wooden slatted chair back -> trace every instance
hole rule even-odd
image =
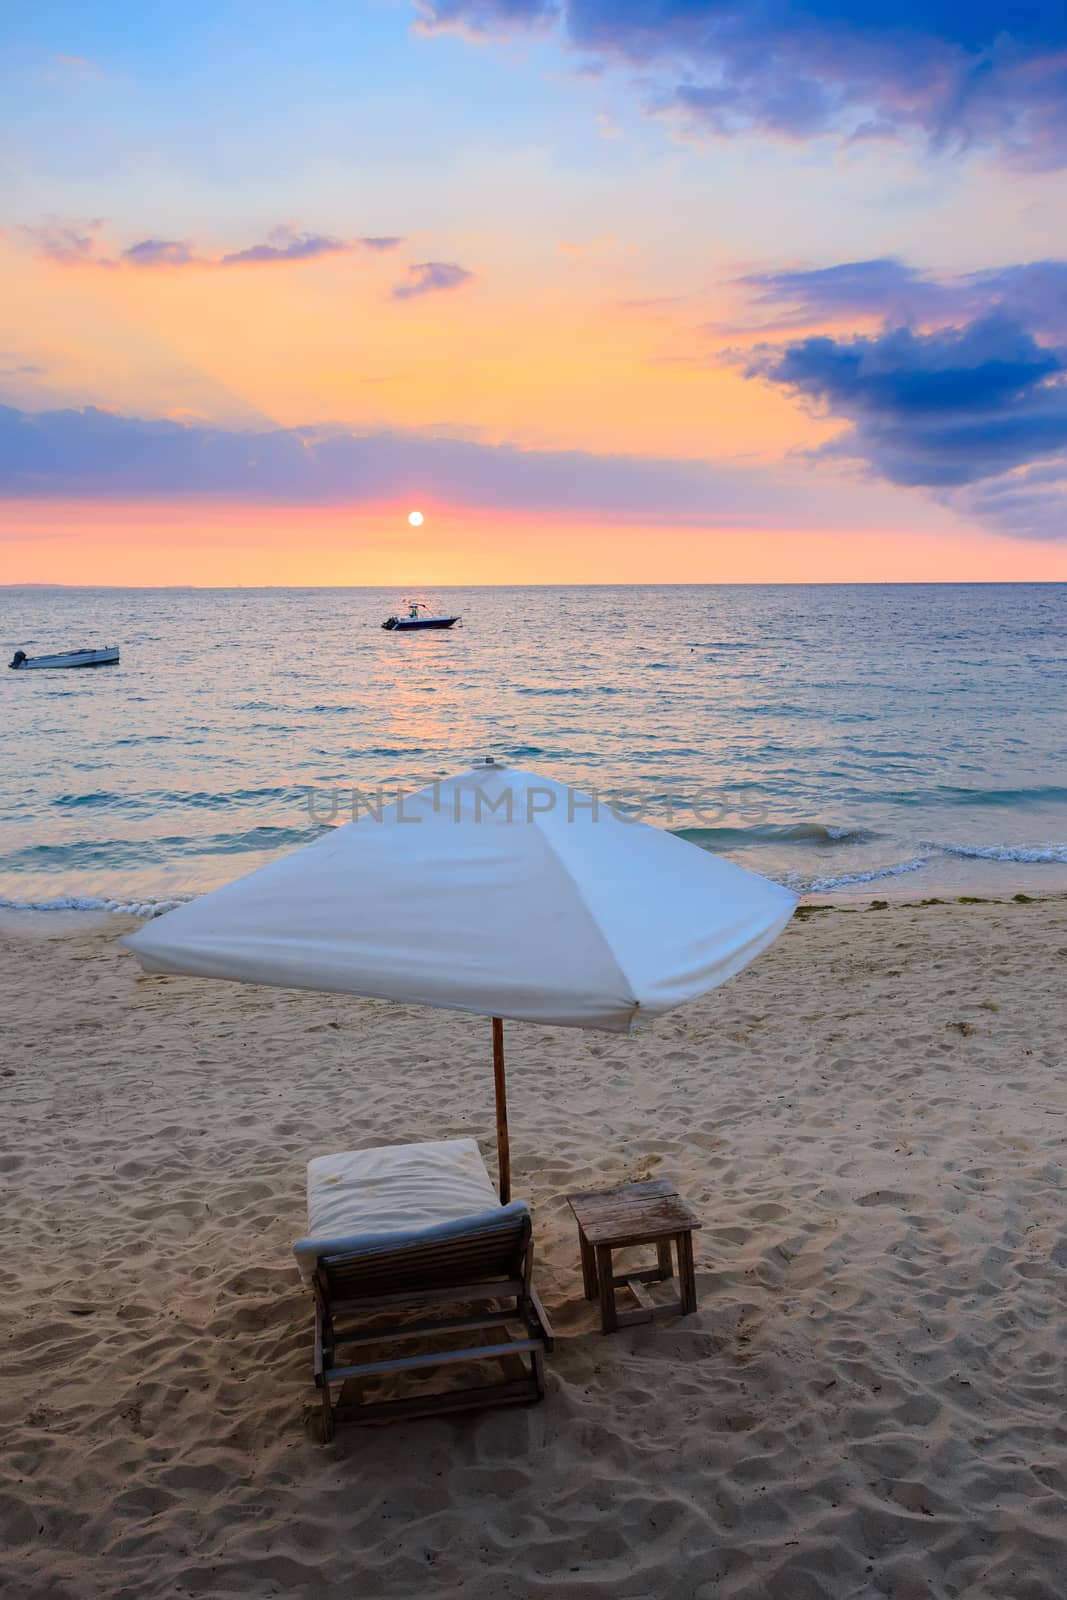
[[[432,1242],[400,1241],[395,1245],[318,1259],[318,1273],[325,1286],[327,1302],[347,1301],[405,1293],[417,1286],[421,1290],[440,1290],[455,1285],[473,1285],[497,1280],[512,1280],[524,1277],[524,1262],[531,1234],[531,1219],[524,1215],[505,1227],[488,1227],[481,1231]]]

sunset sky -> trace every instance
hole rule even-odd
[[[308,4],[45,2],[0,20],[0,582],[381,584],[1067,578],[1067,9],[1057,0],[1012,7],[987,0],[802,0],[739,5],[696,0],[364,0]]]

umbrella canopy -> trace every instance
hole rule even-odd
[[[664,831],[618,816],[607,804],[549,779],[491,761],[334,829],[303,848],[150,922],[125,941],[147,970],[388,999],[484,1014],[492,1018],[502,1199],[510,1196],[502,1018],[626,1033],[730,978],[773,941],[791,917],[796,899],[789,891]]]
[[[303,848],[151,921],[125,941],[148,970],[383,998],[548,1024],[627,1032],[727,980],[772,942],[790,918],[796,899],[789,891],[658,828],[621,819],[604,802],[523,770],[487,763],[336,828]]]

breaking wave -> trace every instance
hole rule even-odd
[[[928,864],[928,857],[917,857],[909,860],[862,872],[824,877],[790,885],[807,893],[828,893],[851,887],[873,883],[883,879],[896,877],[919,870]]]
[[[967,859],[1029,864],[1067,864],[1067,843],[1036,845],[973,845],[939,844],[930,847],[949,855]]]
[[[130,914],[150,919],[172,910],[186,902],[180,898],[153,900],[131,900],[72,895],[36,900],[32,899],[24,900],[0,898],[0,910],[31,911],[45,912],[54,911],[80,911]]]

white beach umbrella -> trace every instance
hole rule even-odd
[[[796,899],[789,891],[656,827],[625,819],[604,802],[549,779],[491,761],[332,829],[309,845],[151,921],[125,941],[147,970],[382,998],[483,1014],[492,1017],[501,1198],[511,1195],[501,1018],[626,1033],[729,979],[777,937],[791,916]]]

